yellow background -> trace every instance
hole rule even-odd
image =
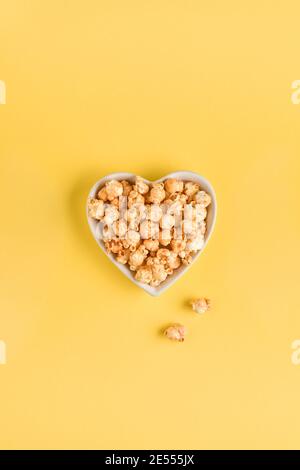
[[[291,342],[300,337],[300,297],[299,293],[300,107],[291,103],[292,82],[300,78],[299,55],[299,1],[269,1],[127,0],[43,1],[0,0],[0,79],[7,83],[7,104],[0,107],[0,191],[1,221],[0,338],[7,343],[7,365],[0,367],[0,448],[299,448],[299,406],[300,366],[291,365]],[[193,170],[207,177],[215,187],[219,205],[216,230],[204,254],[182,279],[159,298],[152,298],[129,282],[107,259],[91,237],[85,218],[85,199],[93,182],[112,171],[130,171],[153,179],[177,169]],[[185,344],[170,343],[159,333],[163,325],[174,320],[185,324],[190,331]],[[214,308],[205,316],[196,316],[185,304],[195,295],[211,297]]]

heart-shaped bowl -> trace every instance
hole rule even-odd
[[[200,185],[200,189],[206,191],[211,197],[211,203],[207,209],[207,219],[206,217],[207,228],[205,236],[205,241],[202,249],[194,254],[192,263],[186,266],[182,265],[170,276],[157,287],[153,287],[147,284],[144,284],[136,280],[131,270],[125,265],[123,265],[116,260],[113,254],[107,252],[103,240],[99,236],[99,232],[97,228],[99,222],[89,216],[87,211],[87,218],[92,233],[97,243],[108,257],[120,270],[128,279],[148,293],[153,296],[158,296],[175,283],[195,262],[205,248],[210,238],[215,226],[217,210],[217,205],[215,192],[211,184],[202,176],[196,173],[188,171],[178,171],[169,174],[155,181],[150,181],[143,178],[147,184],[163,182],[169,178],[173,178],[184,181],[191,181]],[[104,186],[107,181],[114,180],[122,181],[126,180],[133,184],[136,178],[136,174],[120,172],[110,174],[102,178],[94,184],[89,193],[88,198],[95,198],[100,188]]]

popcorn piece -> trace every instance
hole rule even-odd
[[[184,192],[186,196],[191,197],[195,195],[200,189],[200,188],[199,184],[191,182],[186,182],[184,186]]]
[[[112,205],[117,208],[119,208],[120,200],[119,198],[117,198],[113,199],[110,203]]]
[[[158,263],[154,263],[152,267],[152,279],[156,286],[157,286],[166,279],[168,275],[163,264]]]
[[[160,222],[160,227],[164,229],[171,229],[175,224],[175,218],[173,215],[169,214],[164,214],[161,219]]]
[[[149,220],[144,220],[146,221],[141,222],[140,226],[140,230],[141,238],[143,239],[147,239],[151,238],[156,239],[158,238],[159,229],[159,225]]]
[[[149,284],[151,282],[152,278],[152,270],[150,266],[142,266],[136,271],[135,278],[138,281],[145,284]]]
[[[178,268],[181,264],[181,260],[179,256],[175,253],[174,252],[170,252],[170,254],[167,260],[167,264],[169,268],[173,271],[173,270]]]
[[[89,198],[88,203],[88,215],[93,218],[99,220],[101,220],[104,215],[104,204],[103,200],[96,199],[92,198]]]
[[[164,186],[166,191],[171,194],[174,193],[183,191],[184,185],[183,181],[180,181],[176,179],[168,179],[167,181],[166,179]]]
[[[181,201],[180,200],[174,201],[170,198],[168,199],[166,199],[163,203],[164,208],[166,209],[166,213],[172,215],[177,216],[175,215],[180,215],[182,210],[183,210],[183,205]]]
[[[130,244],[131,245],[137,245],[139,243],[140,239],[140,233],[136,231],[132,230],[129,230],[127,233],[126,237]]]
[[[149,186],[144,181],[141,177],[137,176],[136,178],[135,187],[136,191],[141,194],[143,195],[149,192]]]
[[[114,206],[112,205],[110,205],[106,207],[105,211],[105,215],[103,219],[103,222],[107,225],[112,225],[119,217],[119,213],[118,209]]]
[[[118,262],[124,265],[128,263],[129,258],[130,254],[131,253],[129,249],[125,249],[123,248],[119,250],[116,259]]]
[[[196,205],[195,209],[193,212],[194,220],[198,221],[197,222],[205,220],[207,216],[207,210],[203,205],[197,204]]]
[[[123,187],[123,196],[127,197],[130,193],[132,190],[132,186],[128,181],[124,180],[122,181],[121,182],[121,183]]]
[[[116,180],[111,180],[106,183],[105,187],[108,200],[111,201],[116,198],[122,195],[123,193],[123,187],[122,183]]]
[[[191,301],[191,305],[194,311],[198,313],[199,314],[203,314],[208,310],[209,310],[211,304],[209,299],[204,298],[201,298]]]
[[[179,256],[182,260],[182,264],[186,265],[190,265],[192,263],[193,259],[190,253],[190,251],[186,250],[184,251],[179,253]]]
[[[120,238],[124,238],[127,232],[127,224],[125,220],[118,220],[114,222],[112,227],[115,234],[117,236]]]
[[[104,201],[105,203],[108,199],[107,192],[106,193],[106,188],[104,187],[101,189],[100,190],[97,195],[99,199]]]
[[[204,238],[202,234],[200,233],[198,233],[195,238],[188,241],[186,245],[187,249],[194,252],[202,249],[204,245]]]
[[[184,251],[186,247],[186,241],[184,240],[172,240],[171,243],[171,248],[173,252],[178,253]]]
[[[118,240],[114,240],[116,239],[108,241],[105,244],[105,246],[108,252],[112,252],[112,253],[116,254],[122,251],[123,247],[122,248],[122,243]]]
[[[143,242],[147,250],[151,251],[149,252],[154,252],[158,250],[159,248],[159,240],[147,239],[148,240],[144,240],[144,242]]]
[[[145,198],[139,193],[135,190],[133,190],[129,193],[128,198],[128,207],[130,208],[137,204],[144,204],[145,200]]]
[[[159,232],[159,243],[164,247],[169,245],[172,239],[172,235],[170,230],[168,229],[164,229]]]
[[[150,194],[148,198],[148,202],[151,202],[155,204],[160,204],[164,199],[166,194],[164,188],[164,184],[162,183],[155,183],[152,185],[152,189],[150,190]]]
[[[211,197],[204,191],[198,191],[193,197],[193,199],[196,203],[201,205],[206,208],[206,207],[210,205],[211,201]]]
[[[159,222],[162,216],[163,212],[159,205],[157,204],[148,204],[146,207],[146,217],[153,222]]]
[[[148,251],[144,245],[140,245],[138,249],[132,253],[130,254],[129,261],[130,269],[134,272],[137,268],[138,267],[142,265],[148,253]]]
[[[203,220],[199,223],[198,228],[199,232],[203,235],[205,235],[206,231],[206,222]]]
[[[157,251],[157,255],[156,255],[158,260],[163,264],[167,263],[169,257],[171,253],[170,250],[169,250],[165,248],[162,248]]]
[[[185,338],[186,333],[186,329],[183,325],[176,323],[167,328],[164,332],[164,334],[168,339],[176,341],[183,342]]]

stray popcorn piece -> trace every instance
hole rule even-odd
[[[174,178],[170,178],[160,183],[148,183],[142,178],[137,176],[134,181],[114,180],[107,181],[94,198],[89,198],[87,206],[88,216],[96,220],[107,252],[114,254],[117,261],[122,264],[128,266],[137,281],[157,287],[183,265],[190,265],[194,258],[195,254],[203,248],[205,241],[207,208],[211,203],[211,196],[201,189],[199,184],[189,181],[181,181]]]
[[[211,304],[209,299],[204,298],[201,298],[191,301],[191,303],[193,310],[199,314],[203,314],[207,311],[209,310]]]
[[[183,342],[185,338],[186,333],[186,329],[183,325],[179,324],[176,323],[168,327],[164,332],[164,334],[168,339],[176,341]]]

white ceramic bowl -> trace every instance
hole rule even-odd
[[[208,212],[206,220],[207,224],[207,230],[205,236],[205,242],[203,248],[193,256],[193,263],[187,266],[182,265],[158,287],[152,287],[146,284],[143,284],[134,279],[134,275],[127,266],[117,262],[113,254],[107,252],[104,245],[103,240],[97,237],[97,226],[99,222],[87,215],[88,222],[93,235],[97,243],[108,257],[125,275],[129,279],[135,284],[143,289],[152,296],[158,296],[176,282],[192,265],[204,250],[213,231],[215,225],[217,210],[217,205],[215,192],[211,184],[202,176],[190,171],[176,171],[178,172],[171,173],[155,181],[157,183],[162,182],[169,178],[175,178],[181,180],[194,182],[199,184],[201,189],[207,192],[211,197],[212,201],[208,208]],[[136,175],[129,173],[112,173],[97,181],[91,189],[88,197],[95,198],[100,188],[108,181],[113,179],[121,181],[122,180],[127,180],[130,182],[134,182]],[[152,183],[148,180],[144,179],[145,182]]]

